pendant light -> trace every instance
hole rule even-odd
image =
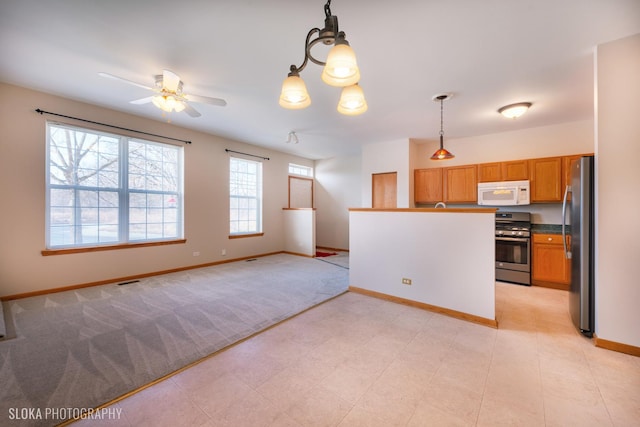
[[[435,102],[440,102],[440,114],[441,118],[440,123],[440,130],[439,134],[440,148],[431,156],[431,160],[446,160],[451,159],[455,157],[452,153],[445,149],[444,150],[443,141],[444,132],[443,129],[443,101],[448,99],[452,96],[449,94],[439,94],[433,96],[432,99]]]

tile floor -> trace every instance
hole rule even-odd
[[[119,421],[81,421],[72,425],[111,426],[385,426],[640,426],[640,358],[597,348],[589,340],[576,332],[569,320],[567,293],[557,290],[497,283],[496,300],[499,329],[493,329],[421,310],[352,293],[348,293],[308,311],[174,376],[113,405],[113,409],[121,409],[123,416]]]

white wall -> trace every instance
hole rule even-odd
[[[356,287],[474,315],[486,319],[495,320],[495,217],[494,210],[484,213],[451,213],[444,209],[433,212],[411,211],[398,212],[378,211],[350,211],[350,286]],[[456,230],[457,235],[464,236],[464,243],[452,237],[451,230]],[[408,278],[413,281],[410,286],[402,284],[402,278]]]
[[[136,275],[236,258],[280,251],[284,249],[282,208],[288,205],[288,162],[312,166],[314,161],[181,128],[164,122],[146,119],[6,84],[0,84],[0,192],[3,204],[0,213],[0,296],[12,295]],[[48,117],[33,112],[36,108],[91,120],[192,141],[191,145],[185,145],[185,244],[50,256],[42,256],[41,252],[45,247],[45,124]],[[225,148],[271,157],[263,166],[264,195],[264,236],[228,240],[228,155]],[[226,258],[221,255],[222,248],[227,250]],[[200,256],[194,257],[192,252],[199,252]]]
[[[316,252],[316,212],[312,209],[283,209],[284,225],[284,250],[290,253],[309,256],[315,256]]]
[[[315,185],[314,189],[316,212],[317,245],[322,247],[349,250],[349,208],[361,206],[361,156],[351,156],[315,161]]]
[[[640,95],[640,34],[598,46],[596,52],[596,203],[596,333],[599,338],[629,345],[640,347],[640,165],[640,111],[637,106]]]
[[[409,170],[410,144],[410,140],[398,140],[394,141],[375,143],[365,145],[362,149],[362,180],[361,187],[362,207],[372,207],[372,174],[391,172],[397,172],[397,208],[404,208],[410,207],[410,195],[409,190],[413,172]]]

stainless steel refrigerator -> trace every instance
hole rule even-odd
[[[562,212],[563,218],[562,231],[565,244],[565,256],[571,259],[571,282],[569,300],[569,308],[573,323],[585,335],[591,337],[594,331],[594,201],[594,156],[584,156],[571,164],[571,180],[565,191]],[[566,237],[570,226],[570,248],[567,248]],[[567,208],[569,211],[570,225],[565,224],[566,220]]]

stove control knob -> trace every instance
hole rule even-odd
[[[520,236],[522,236],[524,233],[521,231],[519,231],[518,234]]]

